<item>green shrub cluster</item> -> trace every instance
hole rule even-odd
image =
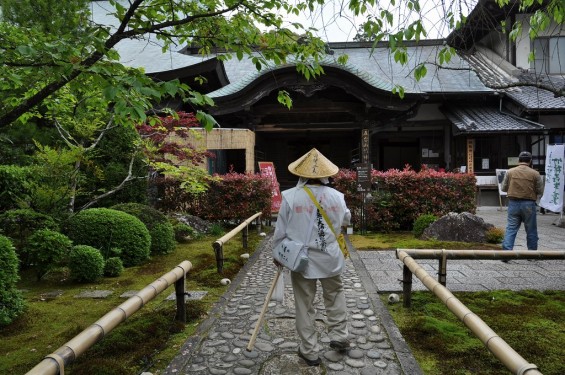
[[[18,270],[18,259],[16,255],[15,250],[11,242],[7,237],[0,235],[0,326],[8,325],[20,315],[25,310],[25,303],[20,291],[16,290],[16,284],[19,279]]]
[[[59,226],[53,218],[45,214],[39,213],[31,209],[17,209],[10,210],[0,214],[0,227],[4,235],[12,239],[14,245],[22,267],[25,268],[30,265],[30,260],[26,248],[27,242],[31,235],[38,230],[45,229],[49,229],[55,231],[59,231]]]
[[[105,259],[115,255],[112,249],[116,248],[121,250],[120,257],[125,267],[135,266],[140,264],[149,258],[151,239],[148,231],[144,224],[136,217],[124,212],[116,210],[104,208],[94,208],[84,210],[71,217],[66,224],[66,233],[74,244],[88,245],[100,250]]]
[[[180,243],[187,243],[190,239],[194,239],[198,237],[199,233],[195,229],[188,225],[184,223],[177,221],[173,226],[174,233],[176,241]]]
[[[35,267],[38,281],[52,268],[62,264],[68,259],[69,253],[72,246],[72,241],[64,234],[48,229],[42,229],[33,233],[29,238],[27,242],[26,249],[31,264]]]
[[[384,172],[373,170],[371,174],[373,182],[378,188],[371,192],[372,198],[369,202],[365,202],[365,212],[367,229],[374,230],[389,231],[398,229],[410,230],[415,220],[421,215],[430,214],[440,217],[450,212],[467,212],[474,213],[476,209],[475,195],[476,181],[474,175],[468,174],[443,172],[427,169],[417,172],[408,168],[404,170],[390,170]],[[352,221],[355,226],[360,224],[363,205],[363,195],[357,191],[357,176],[355,171],[349,170],[342,170],[333,178],[336,189],[344,193],[347,205],[352,210]]]
[[[204,193],[197,195],[188,194],[181,186],[183,182],[170,179],[161,180],[159,188],[161,197],[156,207],[165,212],[184,212],[210,221],[227,220],[239,220],[248,218],[258,212],[262,212],[264,217],[269,217],[271,212],[272,186],[271,178],[249,173],[243,174],[233,172],[223,175],[214,175],[215,179],[211,181],[209,189]]]
[[[438,219],[438,217],[432,214],[425,214],[420,216],[414,221],[413,226],[413,233],[416,237],[420,237],[423,233],[424,231],[427,227]]]
[[[71,279],[77,282],[92,282],[96,281],[103,276],[105,263],[104,258],[98,249],[87,245],[77,245],[72,248],[69,257],[69,266]]]
[[[118,257],[111,257],[107,259],[106,260],[104,268],[104,276],[111,277],[116,277],[121,275],[124,269],[122,260]]]
[[[125,203],[113,206],[112,209],[113,209],[125,212],[136,217],[143,222],[148,230],[151,237],[151,254],[167,254],[173,252],[176,246],[174,230],[166,215],[155,209],[147,205],[136,203]]]
[[[32,169],[29,167],[24,167],[13,165],[0,165],[0,212],[13,209],[28,207],[31,198],[30,197],[32,193]]]

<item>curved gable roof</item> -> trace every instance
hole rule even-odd
[[[452,57],[450,62],[440,65],[436,61],[439,50],[443,47],[442,41],[434,41],[429,43],[407,47],[408,62],[405,66],[395,62],[387,47],[378,47],[373,50],[367,43],[340,44],[345,47],[333,48],[334,55],[328,55],[319,63],[325,68],[331,68],[354,76],[376,90],[380,90],[390,93],[396,85],[404,88],[406,94],[435,94],[493,92],[486,87],[469,65],[467,61],[456,55]],[[251,59],[237,60],[232,59],[224,61],[225,68],[230,84],[209,94],[213,98],[218,99],[231,96],[241,92],[247,87],[268,74],[272,74],[277,71],[295,67],[292,63],[276,66],[270,66],[258,72]],[[413,75],[414,68],[421,63],[426,63],[427,75],[417,82]],[[348,55],[347,64],[342,65],[337,62],[337,55]],[[365,45],[362,47],[348,47],[351,45]]]

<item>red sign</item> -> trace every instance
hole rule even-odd
[[[265,177],[270,177],[272,184],[272,203],[271,212],[278,212],[280,208],[282,202],[282,198],[276,176],[274,165],[272,162],[258,162],[261,175]]]

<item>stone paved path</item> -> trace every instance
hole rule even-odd
[[[320,374],[361,375],[384,374],[390,375],[405,374],[415,375],[422,373],[397,331],[388,332],[387,328],[391,319],[378,297],[356,253],[346,261],[346,271],[344,275],[348,309],[351,349],[344,355],[330,349],[324,323],[325,311],[320,292],[316,297],[317,321],[321,344],[325,346],[322,359],[323,363],[320,367],[309,367],[296,354],[299,341],[294,325],[294,303],[289,274],[285,276],[285,302],[271,302],[253,351],[249,353],[246,349],[275,273],[270,253],[271,243],[269,237],[250,260],[247,269],[243,270],[225,295],[226,299],[201,328],[199,333],[185,344],[180,353],[166,370],[165,374],[274,374]],[[361,266],[361,273],[356,271]]]

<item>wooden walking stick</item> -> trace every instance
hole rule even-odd
[[[252,351],[259,331],[261,326],[270,301],[272,295],[277,283],[279,277],[282,271],[282,267],[279,266],[276,273],[270,288],[266,296],[264,304],[249,342],[246,348],[247,351]]]

